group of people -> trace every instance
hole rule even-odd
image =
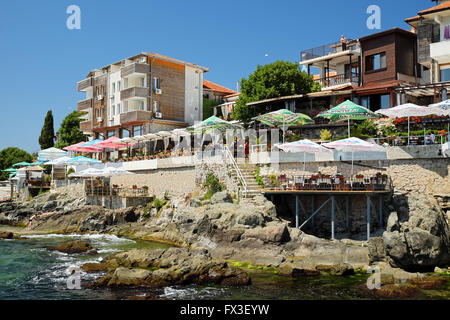
[[[424,143],[425,145],[434,144],[435,142],[436,137],[435,136],[431,131],[427,136],[424,137]],[[415,145],[417,145],[418,138],[413,134],[412,135],[410,138],[410,144]]]

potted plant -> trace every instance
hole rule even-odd
[[[133,185],[132,188],[133,189],[137,189],[137,185]]]

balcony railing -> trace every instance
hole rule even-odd
[[[152,113],[148,111],[145,111],[140,110],[136,111],[132,111],[121,114],[120,115],[120,120],[121,124],[123,124],[133,122],[144,121],[151,120],[151,117]]]
[[[150,68],[148,64],[146,64],[134,63],[121,69],[121,77],[124,78],[133,74],[146,74],[150,72]]]
[[[359,83],[359,75],[356,73],[352,73],[350,74],[340,74],[327,77],[321,78],[317,80],[323,88],[331,87],[350,83]]]
[[[83,132],[88,132],[92,130],[92,125],[91,120],[87,120],[87,121],[80,122],[80,130]]]
[[[132,87],[121,91],[121,100],[126,100],[134,98],[147,98],[149,95],[149,88],[137,87]]]
[[[344,47],[341,42],[337,42],[320,46],[307,50],[301,51],[300,56],[301,62],[316,58],[325,56],[329,54],[340,52],[348,50],[355,50],[359,48],[357,43],[353,40],[347,40],[347,43]]]
[[[86,109],[88,109],[92,107],[92,100],[94,99],[90,98],[92,99],[86,99],[78,102],[77,105],[77,110],[80,111],[86,111]]]
[[[88,88],[93,86],[93,78],[88,78],[86,79],[81,81],[77,83],[77,87],[79,92],[86,90]]]

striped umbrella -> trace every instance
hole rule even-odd
[[[331,120],[332,122],[347,121],[348,123],[348,136],[350,139],[350,120],[358,120],[375,119],[380,117],[373,112],[366,108],[358,105],[347,99],[346,101],[327,111],[323,112],[316,116]]]

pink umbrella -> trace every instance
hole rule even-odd
[[[135,143],[131,144],[122,144],[116,143],[114,142],[121,139],[117,137],[112,137],[101,142],[94,144],[93,147],[104,149],[118,149],[127,148],[127,146],[131,146],[135,145]]]
[[[63,148],[63,150],[70,151],[80,152],[91,153],[97,152],[101,151],[101,149],[93,147],[83,147],[82,145],[86,144],[86,142],[79,142],[79,143]]]

